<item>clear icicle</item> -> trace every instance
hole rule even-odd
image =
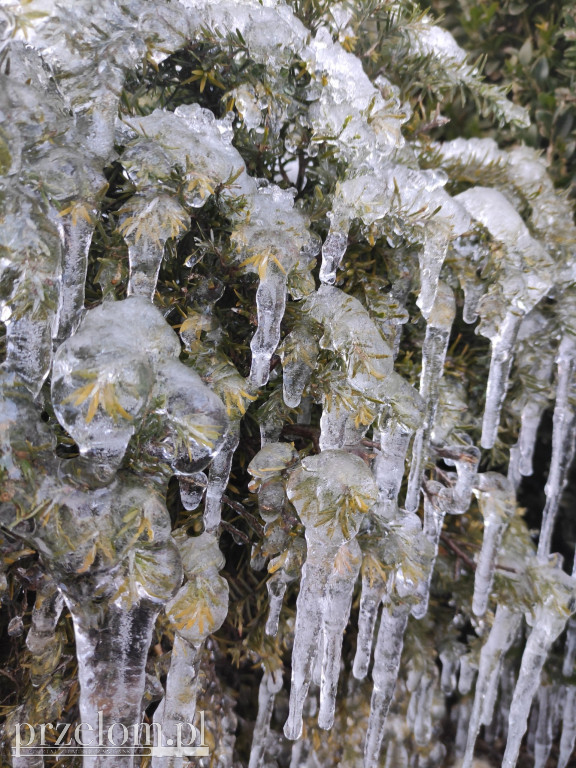
[[[223,568],[225,560],[219,548],[216,537],[206,532],[197,537],[190,538],[181,529],[173,536],[179,549],[187,581],[166,605],[166,614],[175,631],[175,638],[166,685],[166,693],[154,716],[155,722],[161,723],[162,746],[178,743],[178,734],[182,723],[193,723],[195,714],[198,689],[198,652],[207,637],[222,625],[228,611],[228,582],[217,572]],[[183,768],[185,762],[182,756],[176,755],[166,757],[160,754],[153,757],[152,768]],[[182,733],[181,742],[185,743],[189,735]]]
[[[485,407],[482,427],[481,446],[487,449],[492,448],[496,440],[502,406],[506,395],[516,338],[522,321],[522,315],[516,312],[509,311],[506,315],[497,335],[491,341],[492,352],[485,399]]]
[[[489,702],[494,702],[496,697],[500,670],[500,662],[513,643],[523,616],[517,612],[511,612],[504,604],[499,604],[496,611],[494,622],[487,640],[481,651],[473,705],[468,730],[468,736],[465,755],[462,764],[462,768],[471,768],[473,763],[474,748],[482,721],[486,724],[486,710],[489,706]]]
[[[292,332],[286,336],[279,350],[283,366],[283,396],[285,404],[292,408],[297,408],[300,404],[303,392],[308,384],[315,368],[319,350],[318,342],[310,330],[304,323],[294,328]]]
[[[335,565],[328,582],[323,615],[322,633],[323,637],[322,672],[320,690],[320,704],[318,723],[321,728],[330,729],[333,724],[342,648],[343,636],[349,618],[354,588],[362,560],[362,555],[359,545],[354,541],[342,545],[336,557]]]
[[[576,742],[576,685],[569,685],[564,689],[562,729],[559,748],[558,768],[566,768],[574,750]]]
[[[385,514],[394,514],[400,489],[404,475],[406,456],[411,435],[411,431],[405,427],[395,418],[389,417],[380,431],[380,448],[374,462],[374,474],[379,490],[379,509],[382,508]]]
[[[441,283],[438,287],[434,304],[427,321],[426,333],[422,353],[422,371],[420,381],[420,394],[425,403],[425,415],[424,424],[415,435],[412,453],[412,460],[405,506],[407,511],[415,512],[419,507],[420,490],[428,457],[433,426],[439,399],[439,382],[443,373],[445,359],[453,321],[455,316],[455,303],[453,291],[447,284]]]
[[[143,601],[129,609],[110,604],[105,612],[100,605],[95,605],[85,597],[75,600],[65,597],[74,622],[80,687],[80,720],[98,734],[99,722],[99,713],[103,713],[103,725],[105,733],[113,723],[123,724],[128,728],[141,721],[141,712],[145,683],[145,664],[151,642],[153,629],[160,607],[148,601]],[[82,768],[109,768],[109,758],[103,753],[99,755],[84,755]],[[115,768],[133,768],[134,755],[115,758]],[[89,742],[89,734],[83,733],[83,740]]]
[[[272,715],[275,697],[282,687],[283,682],[281,669],[277,669],[272,672],[266,669],[260,683],[258,698],[258,712],[254,728],[248,768],[263,768],[267,744],[270,736],[270,723]]]
[[[429,595],[435,563],[438,553],[441,530],[446,512],[445,489],[441,484],[435,481],[430,481],[425,485],[424,504],[424,513],[423,532],[432,545],[433,549],[433,554],[424,579],[418,586],[417,591],[420,600],[412,609],[412,615],[417,619],[421,619],[426,615],[428,608]]]
[[[365,568],[362,574],[362,587],[358,623],[358,634],[356,652],[353,667],[353,674],[356,679],[364,679],[367,674],[371,655],[375,625],[379,608],[386,591],[386,584],[380,573],[374,569]]]
[[[231,422],[229,431],[219,452],[214,458],[210,465],[205,498],[204,519],[205,531],[209,533],[216,531],[221,522],[222,502],[228,483],[230,475],[234,453],[238,445],[240,436],[239,423]]]
[[[412,694],[410,702],[410,709],[412,710],[414,739],[417,745],[422,746],[429,744],[432,736],[432,705],[435,687],[437,682],[438,674],[436,667],[430,667],[424,671],[420,678],[417,688]]]
[[[538,557],[545,562],[550,552],[555,521],[568,472],[574,453],[576,434],[576,413],[570,401],[574,390],[574,368],[576,360],[576,341],[567,333],[562,339],[557,357],[558,379],[553,420],[552,454],[549,474],[545,489],[546,499],[538,547]]]
[[[539,604],[535,609],[532,630],[528,638],[522,659],[520,670],[511,705],[508,723],[508,735],[502,768],[514,768],[517,761],[522,739],[526,730],[532,701],[540,683],[541,672],[551,647],[566,625],[567,616],[558,612],[558,607]]]
[[[538,718],[535,736],[534,755],[534,768],[545,768],[552,746],[554,734],[553,734],[555,714],[554,699],[554,690],[552,686],[548,685],[540,688],[538,692]]]
[[[476,492],[484,519],[483,539],[482,546],[478,559],[475,575],[472,609],[476,616],[483,616],[487,609],[493,582],[496,561],[503,535],[516,508],[515,492],[512,483],[503,475],[493,472],[486,472],[478,475],[478,484]]]
[[[62,342],[76,331],[84,315],[85,287],[88,265],[88,255],[92,239],[93,225],[79,216],[75,222],[70,215],[65,217],[62,223],[64,234],[63,261],[62,266],[62,285],[60,293],[60,304],[56,336],[57,342]]]
[[[280,339],[280,325],[284,313],[286,301],[286,275],[274,265],[269,265],[265,278],[261,279],[256,294],[256,301],[258,321],[258,328],[251,341],[252,359],[250,374],[250,381],[256,387],[260,387],[266,384],[269,378],[271,358],[277,347]]]
[[[449,514],[461,515],[468,511],[470,504],[481,454],[479,449],[474,446],[434,446],[434,452],[450,465],[455,465],[457,477],[456,482],[451,491],[451,500]]]
[[[395,687],[399,671],[405,633],[409,612],[409,607],[405,605],[395,605],[389,604],[383,606],[377,641],[374,654],[374,663],[372,674],[374,685],[371,702],[370,714],[364,752],[364,768],[378,768],[380,761],[380,754],[384,733],[384,728]]]
[[[187,723],[194,723],[199,685],[199,664],[198,653],[201,646],[189,643],[177,633],[174,638],[170,661],[170,666],[166,681],[166,695],[154,713],[154,722],[159,724],[162,730],[163,745],[159,743],[154,746],[162,747],[167,739],[171,739],[171,744],[188,743],[190,736],[188,729],[184,729],[183,725]],[[184,764],[182,757],[158,755],[152,759],[152,768],[181,768]]]
[[[326,586],[329,574],[327,563],[333,562],[339,547],[329,547],[308,540],[307,556],[302,571],[302,577],[296,605],[296,616],[295,635],[292,656],[292,675],[290,695],[290,712],[284,728],[285,737],[294,740],[300,738],[302,727],[302,713],[317,656],[322,623],[322,605],[325,598]]]
[[[278,568],[276,560],[271,560],[269,568],[271,574],[267,583],[267,589],[269,597],[269,611],[265,629],[267,635],[275,636],[278,631],[279,619],[286,589],[288,584],[300,576],[306,550],[305,541],[300,537],[296,537],[290,545],[287,557],[280,555],[278,559],[282,561],[282,567]]]
[[[287,487],[288,497],[295,507],[305,527],[307,551],[297,602],[295,633],[292,655],[292,675],[289,714],[283,731],[288,739],[299,739],[302,729],[302,712],[320,649],[323,623],[326,622],[328,642],[332,649],[326,661],[327,665],[339,660],[331,626],[332,594],[335,599],[340,595],[346,603],[350,583],[345,579],[339,584],[344,590],[336,589],[340,579],[334,572],[345,567],[346,553],[341,546],[354,539],[364,515],[377,501],[377,488],[369,469],[360,458],[339,450],[328,450],[303,460],[300,468],[291,473]],[[322,692],[322,706],[326,708],[335,671],[327,666],[322,671],[328,685]]]

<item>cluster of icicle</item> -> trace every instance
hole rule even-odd
[[[281,667],[264,664],[249,768],[270,766],[291,741],[290,768],[334,764],[303,726],[303,716],[323,729],[343,728],[342,740],[364,742],[354,756],[342,755],[340,765],[380,766],[408,766],[404,729],[409,728],[420,751],[419,767],[441,765],[445,751],[432,740],[438,692],[461,691],[455,750],[469,768],[480,726],[491,724],[500,681],[509,712],[504,767],[515,766],[534,698],[539,703],[532,731],[537,765],[544,766],[557,724],[559,690],[539,685],[546,657],[568,622],[564,676],[571,679],[576,652],[575,581],[550,554],[553,527],[575,444],[576,273],[570,256],[576,241],[571,209],[554,191],[540,156],[523,146],[501,152],[492,140],[457,140],[435,146],[404,143],[402,127],[410,115],[395,86],[382,75],[372,84],[358,59],[341,46],[349,12],[337,5],[313,35],[282,2],[249,0],[87,0],[75,3],[33,0],[0,8],[3,44],[0,83],[0,213],[1,317],[6,327],[7,351],[0,381],[3,401],[1,525],[38,551],[44,574],[26,643],[39,668],[49,666],[64,605],[75,624],[82,723],[96,727],[100,710],[108,723],[140,723],[147,685],[146,661],[157,615],[164,610],[176,636],[165,687],[155,715],[166,740],[195,715],[201,646],[227,617],[228,593],[218,541],[222,504],[245,410],[264,391],[275,352],[282,358],[282,400],[271,398],[261,417],[262,448],[248,468],[266,531],[270,599],[266,634],[277,634],[287,585],[300,578],[293,638],[286,741],[270,727],[276,696],[284,686]],[[240,33],[250,59],[269,68],[272,80],[296,57],[305,65],[312,83],[300,118],[317,145],[328,142],[344,170],[331,201],[329,231],[322,244],[294,191],[251,177],[233,143],[235,120],[259,135],[265,105],[253,85],[235,89],[236,114],[219,119],[196,104],[119,119],[119,101],[125,76],[147,55],[157,63],[209,30],[217,37]],[[177,336],[153,302],[165,246],[188,232],[191,214],[213,198],[230,219],[230,262],[258,276],[256,331],[251,341],[251,371],[245,379],[220,348],[221,329],[213,309],[222,292],[209,290]],[[441,678],[432,657],[413,662],[405,681],[398,678],[407,621],[424,619],[445,516],[467,514],[474,495],[484,518],[483,545],[476,559],[472,612],[482,643],[481,652],[446,646],[440,653]],[[514,404],[521,426],[507,475],[478,471],[481,453],[461,426],[466,397],[443,372],[460,290],[464,294],[463,317],[492,345],[480,447],[490,450],[495,442],[513,363],[521,392]],[[117,159],[135,191],[120,213],[119,228],[129,252],[128,298],[84,310],[88,255],[107,164]],[[504,553],[502,542],[516,515],[515,494],[523,476],[530,476],[537,430],[555,381],[552,459],[538,552],[519,545]],[[369,241],[385,236],[397,260],[390,286],[376,278],[359,298],[337,288],[353,221]],[[413,57],[428,56],[463,79],[473,76],[451,35],[423,21],[411,26],[406,44]],[[394,369],[412,291],[425,322],[420,383],[417,390]],[[356,654],[347,691],[348,720],[336,723],[343,637],[360,573],[361,589]],[[196,539],[172,528],[165,500],[167,482],[176,474],[186,510],[204,506],[204,533]],[[302,457],[280,434],[289,419],[308,424],[312,401],[322,407],[318,453]],[[576,739],[576,686],[566,683],[559,766],[566,766]],[[56,722],[63,702],[41,682],[42,706],[30,696],[14,717]],[[80,449],[76,459],[57,456],[54,423],[42,417],[46,379],[55,418]],[[527,631],[520,672],[512,682],[505,658],[526,618]],[[494,574],[505,563],[510,582],[530,591],[524,603],[494,589]],[[355,701],[371,667],[370,718],[355,721]],[[485,172],[498,186],[475,185],[453,198],[444,190],[448,180],[482,179]],[[397,683],[410,702],[405,723],[388,716]],[[297,319],[280,344],[287,296]],[[498,105],[505,119],[522,120],[522,112],[504,99]],[[183,766],[178,756],[154,759],[153,768]],[[44,759],[21,757],[13,766],[40,768]],[[105,766],[106,758],[86,754],[83,766]],[[231,766],[231,746],[214,745]],[[115,766],[132,767],[133,757],[115,757]],[[399,498],[407,461],[409,468],[405,500]],[[286,519],[296,519],[298,536],[287,532]],[[311,275],[321,251],[320,284]]]

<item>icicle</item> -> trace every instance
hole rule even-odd
[[[287,489],[289,496],[306,528],[307,556],[302,572],[301,585],[297,600],[296,624],[292,657],[292,678],[289,715],[284,728],[286,737],[293,740],[299,738],[302,728],[302,713],[319,649],[324,620],[330,629],[331,592],[330,579],[334,569],[343,568],[343,562],[338,557],[342,545],[353,539],[358,530],[363,514],[371,508],[377,499],[377,489],[369,469],[362,460],[343,451],[332,450],[304,459],[300,468],[291,473]],[[327,705],[328,688],[322,691],[321,705],[324,713]],[[345,594],[349,588],[346,578],[342,584]],[[326,678],[329,685],[333,675],[331,671]],[[327,664],[331,664],[336,658],[327,658]]]
[[[519,214],[505,197],[493,188],[473,187],[458,195],[455,199],[464,206],[475,219],[487,229],[495,240],[501,243],[506,253],[506,259],[501,262],[498,271],[499,295],[486,294],[480,302],[479,311],[483,321],[478,331],[491,339],[492,353],[486,395],[481,442],[483,448],[492,448],[496,440],[502,406],[505,398],[516,340],[522,319],[546,294],[554,280],[554,263],[542,244],[533,238]]]
[[[462,768],[472,768],[474,749],[481,723],[487,724],[492,718],[491,708],[496,699],[500,668],[500,662],[513,643],[523,616],[517,612],[513,612],[503,605],[499,604],[496,611],[494,622],[487,640],[483,647],[481,652],[473,706],[470,718],[465,756],[462,763]]]
[[[258,321],[258,328],[251,341],[252,359],[250,374],[250,380],[254,387],[261,387],[268,382],[270,361],[280,339],[280,324],[284,313],[286,301],[286,277],[282,271],[272,265],[268,269],[266,277],[261,279],[256,295],[256,301]]]
[[[328,580],[323,615],[322,633],[323,637],[322,672],[320,691],[320,704],[318,723],[321,728],[329,729],[333,726],[338,679],[340,672],[340,665],[343,635],[349,618],[354,588],[362,560],[362,555],[359,545],[354,540],[348,544],[343,544],[337,553],[334,568]]]
[[[156,286],[167,239],[178,237],[188,229],[189,217],[183,207],[176,201],[166,195],[156,195],[151,197],[143,196],[134,196],[123,210],[126,214],[121,219],[119,230],[123,235],[128,245],[129,266],[130,270],[127,294],[141,296],[152,301],[156,290]]]
[[[549,474],[545,489],[546,495],[546,504],[544,509],[538,547],[539,560],[546,561],[550,552],[555,521],[567,475],[574,453],[576,434],[576,413],[570,402],[574,388],[574,368],[576,360],[576,342],[571,335],[566,334],[562,339],[557,357],[558,377],[556,400],[553,419],[552,454]]]
[[[454,754],[457,759],[462,758],[465,753],[469,726],[473,703],[472,697],[467,696],[459,701],[458,708],[458,714],[456,728],[456,734],[454,744]]]
[[[476,567],[472,608],[476,616],[483,616],[487,609],[493,582],[496,562],[503,534],[511,518],[514,514],[516,506],[515,491],[510,481],[501,474],[493,472],[488,472],[477,475],[478,483],[476,493],[484,519],[483,541]]]
[[[522,659],[521,666],[510,709],[507,744],[501,768],[515,768],[522,739],[526,730],[531,704],[540,683],[541,672],[551,647],[564,628],[568,617],[573,610],[574,591],[573,580],[564,573],[547,568],[542,573],[544,591],[555,590],[556,601],[548,601],[537,604],[533,611],[531,632],[527,640]]]
[[[430,743],[432,732],[432,705],[435,687],[437,682],[438,674],[436,667],[427,667],[423,672],[418,683],[417,687],[411,696],[408,717],[412,720],[412,724],[415,742],[419,746],[424,746]]]
[[[154,721],[161,724],[162,744],[155,745],[160,747],[178,743],[178,736],[183,723],[193,723],[195,714],[198,689],[198,652],[208,635],[217,630],[225,619],[228,608],[228,583],[218,573],[224,565],[224,558],[213,535],[205,533],[195,538],[190,538],[181,530],[174,537],[178,544],[187,581],[165,607],[166,615],[176,631],[170,666],[167,678],[165,697],[155,712]],[[152,768],[181,768],[185,763],[182,755],[167,756],[159,754],[152,759]],[[181,734],[180,743],[185,742],[187,735]]]
[[[460,643],[449,642],[444,647],[439,654],[439,658],[442,664],[441,678],[440,683],[443,693],[448,696],[452,695],[456,688],[457,674],[460,664],[460,660],[465,650],[465,646]]]
[[[497,335],[491,339],[492,352],[485,401],[485,407],[482,427],[481,446],[485,448],[492,448],[496,440],[502,406],[506,395],[510,371],[513,359],[514,346],[523,315],[510,311],[506,315]]]
[[[366,737],[364,756],[364,768],[378,768],[379,758],[384,732],[384,726],[394,691],[399,670],[404,639],[404,635],[409,615],[409,606],[400,604],[396,605],[389,604],[383,606],[377,641],[374,654],[374,666],[372,672],[374,684],[371,702],[370,715]]]
[[[447,250],[449,238],[439,228],[437,232],[433,229],[430,233],[426,233],[422,247],[418,253],[420,276],[420,292],[416,303],[420,308],[424,317],[430,322],[429,314],[434,311],[434,305],[437,301],[437,292],[439,284],[439,278]]]
[[[428,481],[425,486],[424,505],[424,515],[423,532],[433,547],[433,555],[424,579],[418,586],[417,593],[420,600],[412,609],[412,615],[417,619],[421,619],[426,615],[428,608],[429,594],[435,563],[437,557],[441,531],[446,511],[445,493],[446,489],[441,484],[434,481]]]
[[[204,518],[204,528],[207,533],[212,533],[216,531],[221,521],[222,500],[228,484],[234,453],[238,445],[240,437],[239,424],[232,423],[227,436],[219,452],[215,457],[210,465],[205,499]]]
[[[430,440],[439,399],[439,382],[443,374],[444,364],[453,321],[455,316],[455,303],[453,291],[447,284],[441,283],[438,287],[434,304],[427,321],[427,328],[422,353],[422,371],[420,381],[420,393],[426,405],[424,425],[415,435],[412,453],[412,460],[405,506],[408,512],[416,512],[419,505],[420,489],[429,452]]]
[[[287,585],[300,576],[305,558],[305,541],[299,537],[292,541],[286,556],[282,555],[275,559],[270,561],[269,568],[271,575],[267,583],[267,587],[269,598],[269,612],[265,630],[267,635],[272,636],[277,635],[280,614]]]
[[[202,500],[207,486],[208,480],[204,472],[197,472],[187,476],[181,475],[179,477],[180,496],[182,504],[187,511],[193,511],[198,507]]]
[[[270,735],[270,722],[273,710],[275,696],[283,686],[282,670],[278,669],[271,672],[265,669],[259,688],[258,701],[258,712],[254,728],[249,763],[249,768],[263,768],[267,743]]]
[[[396,419],[389,417],[381,428],[380,433],[380,449],[374,462],[374,474],[379,490],[379,507],[385,515],[393,515],[397,506],[397,501],[404,474],[406,456],[411,435],[411,431],[405,427]]]
[[[555,715],[554,708],[554,690],[552,686],[542,686],[538,692],[538,719],[536,731],[536,736],[534,748],[534,768],[545,768],[552,747],[554,719]]]
[[[371,559],[368,553],[363,561],[362,574],[362,586],[358,625],[358,634],[356,652],[353,667],[353,674],[356,679],[364,679],[367,674],[371,655],[374,631],[379,607],[384,598],[386,591],[386,583],[379,568],[370,567]]]
[[[576,742],[576,685],[569,685],[564,689],[563,710],[563,719],[559,750],[558,764],[558,768],[566,768],[574,750]]]
[[[88,254],[92,238],[93,224],[80,216],[74,221],[72,215],[67,215],[63,221],[64,239],[62,273],[62,283],[60,295],[60,306],[56,336],[57,342],[61,343],[76,331],[81,321],[84,311],[85,287],[88,265]]]

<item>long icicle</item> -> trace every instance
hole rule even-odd
[[[435,302],[427,322],[427,328],[422,353],[422,371],[420,381],[420,394],[425,402],[425,416],[424,425],[416,432],[412,452],[412,460],[405,506],[407,511],[414,512],[418,509],[422,482],[430,447],[430,443],[439,397],[439,382],[442,377],[447,349],[455,313],[455,301],[452,289],[444,283],[440,283],[436,295]]]
[[[568,470],[574,454],[576,414],[570,402],[573,386],[574,367],[576,360],[576,341],[567,334],[562,339],[557,357],[558,377],[556,400],[553,420],[552,455],[549,476],[545,487],[546,499],[538,547],[539,560],[546,561],[551,548],[553,529],[563,490],[566,483]]]

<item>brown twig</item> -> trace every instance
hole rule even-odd
[[[223,502],[239,514],[243,518],[245,519],[250,526],[259,536],[263,536],[264,532],[264,528],[258,519],[251,513],[240,503],[231,499],[231,498],[224,494],[223,498]]]
[[[441,541],[469,567],[472,571],[476,571],[476,563],[467,555],[460,548],[447,534],[441,533],[440,537]]]
[[[222,520],[220,524],[222,528],[228,531],[235,538],[241,539],[243,543],[247,545],[251,545],[251,542],[248,536],[231,524],[227,522]]]

